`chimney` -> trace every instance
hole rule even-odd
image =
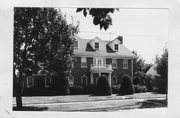
[[[120,44],[123,44],[123,37],[122,36],[118,36],[117,38],[120,42]]]

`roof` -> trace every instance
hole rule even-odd
[[[152,75],[153,76],[158,75],[155,69],[155,65],[154,63],[146,73],[148,75]]]
[[[89,57],[93,56],[94,58],[94,56],[101,57],[99,56],[105,57],[109,57],[113,58],[111,57],[118,58],[133,58],[137,56],[135,55],[127,48],[122,44],[119,44],[119,51],[110,51],[110,50],[107,44],[111,41],[106,41],[101,39],[98,37],[96,37],[92,39],[84,39],[76,35],[75,34],[75,39],[78,40],[79,46],[79,47],[74,50],[74,54],[77,56],[85,56]],[[99,44],[100,46],[99,50],[89,50],[87,49],[92,47],[89,46],[89,42],[90,42],[95,39],[98,39],[99,40]]]

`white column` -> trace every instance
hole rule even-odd
[[[133,59],[131,59],[131,77],[133,81]]]
[[[111,73],[108,74],[108,80],[111,88]]]
[[[90,83],[93,84],[94,83],[93,80],[93,73],[91,71],[90,78]]]

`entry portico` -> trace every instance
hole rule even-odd
[[[93,84],[97,83],[99,77],[99,76],[103,75],[107,76],[110,86],[111,86],[111,74],[113,70],[111,64],[105,64],[101,65],[101,64],[96,65],[92,64],[90,70],[90,74],[91,72],[90,77],[90,83]],[[98,77],[96,76],[97,74],[98,76]]]

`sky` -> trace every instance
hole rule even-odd
[[[112,40],[119,36],[123,36],[123,43],[126,47],[132,51],[134,50],[137,51],[137,54],[144,59],[146,63],[153,63],[156,56],[161,54],[163,50],[164,46],[167,46],[168,40],[168,10],[166,9],[119,9],[119,11],[116,10],[112,15],[110,12],[110,14],[112,18],[112,25],[105,31],[104,29],[100,30],[99,26],[94,25],[93,22],[92,16],[88,15],[84,17],[82,12],[76,13],[76,8],[60,8],[63,14],[66,14],[67,19],[69,24],[73,22],[76,26],[78,20],[80,22],[79,27],[80,31],[78,35],[79,36],[86,39],[91,39],[97,36],[101,38],[103,40]]]

